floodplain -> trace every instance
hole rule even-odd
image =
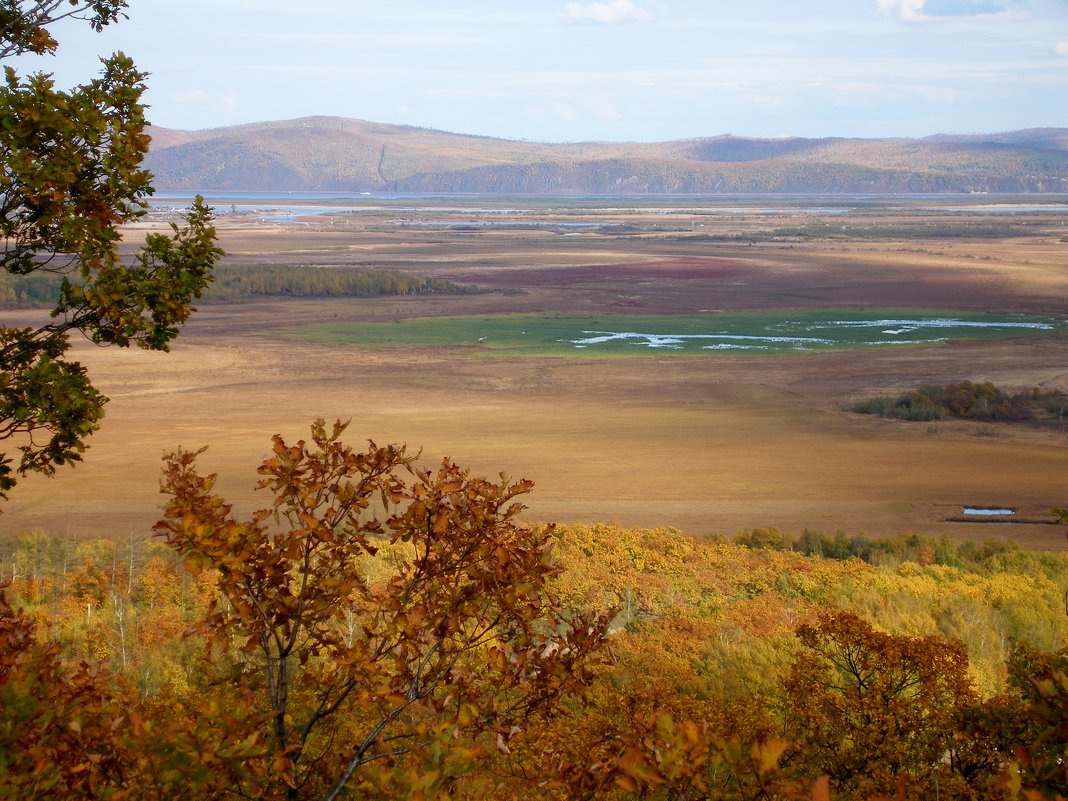
[[[1051,507],[1068,505],[1068,422],[994,423],[954,420],[918,423],[856,415],[849,407],[863,398],[968,379],[1014,389],[1068,390],[1068,199],[982,196],[886,198],[343,198],[258,199],[208,198],[221,210],[218,227],[228,266],[283,265],[293,269],[385,269],[446,280],[478,292],[373,298],[265,297],[203,302],[169,355],[79,345],[75,350],[111,403],[83,463],[50,479],[27,477],[13,492],[0,521],[5,532],[37,528],[80,536],[142,536],[159,516],[158,472],[164,452],[209,445],[202,464],[220,475],[217,487],[243,512],[257,507],[255,470],[275,433],[300,438],[314,417],[351,419],[349,441],[407,442],[428,466],[447,456],[477,473],[534,479],[528,519],[677,527],[694,535],[729,535],[759,527],[886,536],[907,532],[964,539],[1012,539],[1039,550],[1066,548],[1064,528],[1051,525]],[[1012,508],[1016,522],[973,519],[964,508]],[[168,221],[163,208],[127,232],[131,242]],[[34,312],[9,311],[6,322],[30,320]]]

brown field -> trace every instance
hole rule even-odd
[[[158,479],[161,455],[172,448],[210,446],[203,463],[221,474],[218,487],[243,509],[254,508],[255,469],[275,432],[297,438],[314,417],[351,418],[350,440],[402,441],[422,450],[427,465],[447,455],[476,472],[532,478],[529,517],[549,521],[614,521],[630,526],[671,525],[698,535],[729,534],[761,526],[888,535],[904,532],[978,540],[1008,538],[1041,548],[1065,548],[1064,530],[1047,524],[1003,525],[945,522],[967,504],[1016,506],[1022,518],[1049,519],[1051,506],[1068,504],[1068,434],[1056,426],[890,422],[844,411],[850,401],[928,383],[974,379],[1012,387],[1068,388],[1068,339],[1040,338],[777,356],[494,359],[455,349],[374,350],[290,343],[276,333],[290,325],[323,320],[389,320],[412,316],[518,311],[679,313],[723,309],[911,307],[1068,314],[1068,271],[1062,214],[1025,216],[1021,234],[994,237],[785,239],[750,244],[709,241],[701,231],[756,232],[763,226],[811,223],[811,218],[628,211],[569,212],[569,219],[624,220],[636,231],[458,230],[393,225],[399,211],[330,220],[315,216],[287,226],[233,218],[220,221],[221,241],[233,263],[362,264],[475,283],[504,292],[456,297],[355,300],[278,300],[204,305],[169,355],[78,346],[77,352],[112,403],[84,463],[51,479],[27,478],[13,493],[0,522],[6,532],[36,527],[84,536],[146,534],[159,513]],[[887,212],[877,219],[885,225],[916,220]]]

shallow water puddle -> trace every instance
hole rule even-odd
[[[760,323],[740,321],[724,330],[689,332],[658,332],[654,330],[583,330],[579,336],[562,340],[576,348],[587,348],[611,343],[666,350],[808,350],[838,346],[869,347],[874,346],[932,344],[943,342],[951,336],[974,336],[976,331],[1033,332],[1054,331],[1064,321],[1050,321],[995,318],[978,319],[934,316],[868,319],[830,319],[818,320],[790,319]]]

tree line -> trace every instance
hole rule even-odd
[[[476,290],[446,280],[414,275],[394,270],[369,269],[353,267],[329,267],[302,265],[251,265],[243,266],[222,264],[216,269],[214,282],[206,295],[207,299],[236,299],[261,296],[328,297],[366,297],[433,294],[470,294]]]
[[[478,290],[444,280],[395,271],[344,266],[330,267],[303,265],[245,265],[217,264],[214,269],[214,280],[202,294],[206,300],[233,300],[256,297],[367,297],[433,294],[470,294]],[[53,306],[61,292],[65,275],[38,271],[29,275],[13,275],[0,272],[0,308],[41,308]]]

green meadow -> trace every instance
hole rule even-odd
[[[876,309],[860,311],[820,310],[674,315],[621,315],[515,314],[411,318],[379,323],[314,323],[277,332],[284,337],[323,344],[356,345],[372,348],[433,347],[470,349],[473,354],[506,356],[591,355],[633,356],[659,354],[780,353],[902,345],[932,345],[949,340],[1014,338],[1024,336],[1062,336],[1068,333],[1068,321],[1051,318],[909,309]]]

